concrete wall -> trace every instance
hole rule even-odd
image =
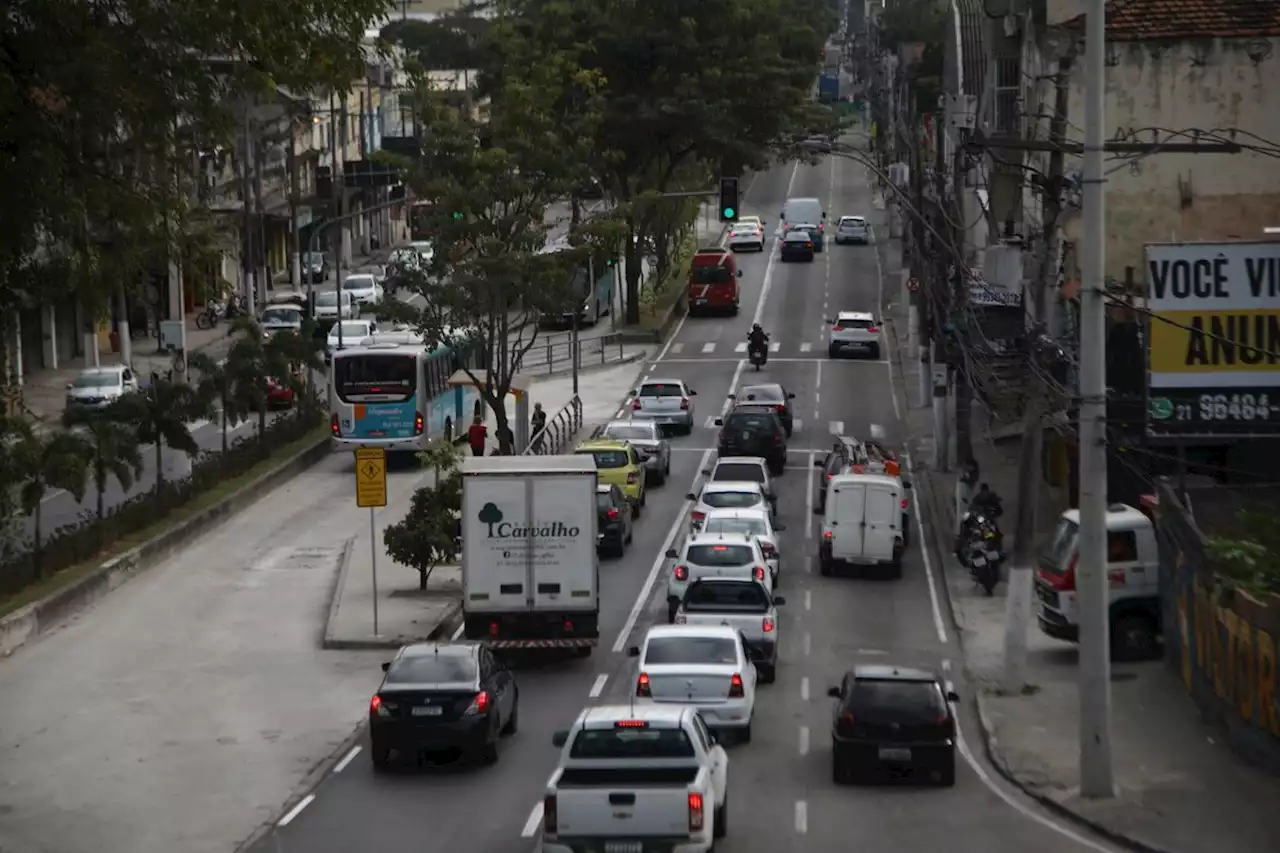
[[[1170,139],[1167,131],[1154,136],[1150,128],[1173,130],[1238,128],[1268,140],[1280,140],[1280,87],[1273,82],[1280,77],[1280,41],[1232,39],[1189,42],[1113,42],[1108,45],[1106,138],[1147,143]],[[1107,208],[1107,272],[1122,280],[1126,265],[1141,269],[1145,242],[1261,238],[1264,226],[1280,224],[1280,159],[1246,151],[1239,154],[1159,154],[1132,161],[1108,161]],[[1069,137],[1077,143],[1083,139],[1084,107],[1084,72],[1082,60],[1074,68],[1069,110]],[[1081,169],[1080,159],[1068,157],[1067,173]],[[1074,240],[1080,232],[1077,218],[1067,236]]]

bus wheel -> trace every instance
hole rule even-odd
[[[453,432],[453,423],[451,417],[446,417],[444,425],[444,436],[447,443],[452,443],[454,439]]]

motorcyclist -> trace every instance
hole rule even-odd
[[[992,519],[998,518],[1003,512],[1001,497],[990,488],[988,484],[982,483],[977,494],[973,496],[970,502],[971,510]]]
[[[769,336],[763,329],[759,323],[754,323],[748,335],[749,352],[765,351],[769,339]]]

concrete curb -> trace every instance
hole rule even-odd
[[[233,514],[263,498],[277,487],[330,455],[329,437],[326,436],[207,509],[136,547],[108,560],[77,581],[0,619],[0,656],[9,656],[22,647],[87,608],[137,574],[147,571],[165,560],[181,547],[218,526]]]

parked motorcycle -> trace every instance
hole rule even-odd
[[[982,587],[987,596],[991,596],[1000,579],[1000,567],[1004,560],[1001,531],[993,519],[969,511],[962,518],[960,535],[957,542],[956,555],[960,562],[967,567],[973,580]]]

